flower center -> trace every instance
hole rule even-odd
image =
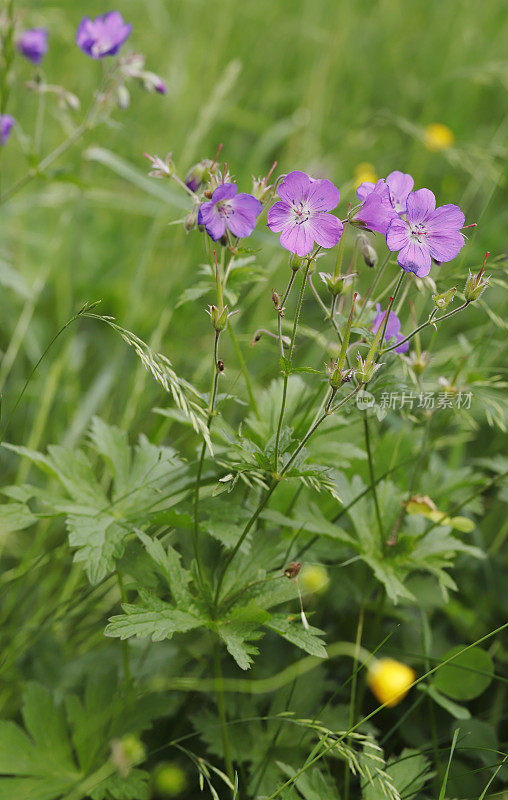
[[[410,225],[410,239],[414,242],[421,243],[428,234],[428,231],[426,227],[423,223],[414,223]]]
[[[312,210],[307,207],[303,200],[297,203],[292,203],[293,220],[295,224],[300,225],[306,223],[313,215]]]
[[[216,207],[218,212],[224,217],[228,219],[232,212],[234,211],[228,203],[224,201],[220,201]]]

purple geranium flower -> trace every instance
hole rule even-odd
[[[406,212],[407,198],[414,186],[414,180],[411,175],[396,170],[392,172],[387,176],[386,180],[392,205],[397,214],[402,214]],[[364,182],[357,188],[357,196],[361,201],[365,201],[368,195],[370,195],[375,187],[374,183],[368,182]]]
[[[396,341],[402,341],[405,337],[400,333],[401,323],[395,312],[390,310],[388,317],[386,328],[384,336],[384,340],[387,341],[393,337],[395,337]],[[371,327],[374,334],[377,332],[384,318],[386,311],[381,310],[380,304],[376,302],[376,310],[377,314]],[[408,340],[395,349],[395,353],[403,353],[408,351],[409,347],[409,342]]]
[[[100,59],[106,56],[115,55],[129,36],[132,30],[132,25],[125,23],[119,11],[111,11],[92,20],[88,17],[84,17],[79,24],[76,34],[76,43],[84,53],[94,59]]]
[[[198,224],[204,226],[206,231],[213,241],[220,239],[225,233],[227,228],[235,237],[244,238],[250,236],[256,225],[256,218],[261,213],[262,205],[256,198],[249,194],[239,192],[235,183],[224,183],[214,190],[211,200],[202,204],[199,209],[198,216]]]
[[[359,199],[363,200],[363,205],[355,215],[354,219],[360,221],[370,230],[378,232],[385,235],[389,225],[397,215],[392,202],[388,185],[384,179],[379,179],[375,185],[365,182],[358,187],[357,194]]]
[[[403,269],[423,278],[429,274],[431,266],[431,259],[441,262],[447,262],[455,258],[464,244],[464,237],[460,230],[464,226],[465,216],[457,205],[449,204],[436,208],[436,200],[434,195],[429,189],[423,188],[409,194],[407,201],[406,220],[397,217],[391,221],[387,231],[387,245],[390,251],[398,252],[397,261]]]
[[[340,220],[329,212],[338,205],[340,198],[339,191],[331,181],[324,179],[314,180],[301,171],[293,171],[284,178],[278,189],[280,199],[269,210],[267,220],[268,226],[272,231],[281,233],[280,240],[283,247],[301,257],[310,254],[315,243],[324,248],[332,248],[337,244],[342,234],[343,226]]]
[[[48,30],[42,26],[24,31],[19,38],[17,42],[17,46],[20,53],[33,63],[36,64],[40,63],[47,52],[48,48]]]
[[[3,146],[6,142],[10,135],[13,125],[14,127],[15,122],[14,118],[8,114],[0,115],[0,145]]]

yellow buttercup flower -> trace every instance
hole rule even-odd
[[[301,570],[299,576],[299,582],[303,593],[319,593],[325,589],[329,582],[329,577],[326,569],[320,565],[304,565]]]
[[[426,148],[432,152],[436,152],[447,149],[453,145],[455,141],[455,137],[453,132],[447,125],[440,123],[429,124],[425,129],[424,134],[424,140]]]
[[[365,182],[369,182],[376,183],[377,177],[374,165],[368,162],[362,162],[355,167],[355,186],[358,187],[361,183]]]
[[[390,707],[397,705],[405,696],[416,677],[416,674],[412,668],[402,663],[390,658],[384,658],[375,662],[373,666],[369,669],[367,681],[370,689],[381,704],[385,704]]]

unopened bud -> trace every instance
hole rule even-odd
[[[364,259],[366,265],[371,268],[375,268],[378,263],[378,256],[376,250],[372,246],[367,236],[363,232],[357,236],[357,243],[360,251]]]
[[[189,170],[185,178],[185,183],[190,190],[194,192],[198,191],[202,184],[207,184],[215,173],[219,171],[219,168],[217,164],[209,159],[204,159],[193,165]],[[211,197],[212,192],[205,192],[205,197]]]
[[[331,295],[336,296],[341,294],[345,294],[351,289],[353,280],[357,275],[357,273],[352,273],[345,275],[333,275],[329,273],[321,273],[320,271],[319,275]]]
[[[295,254],[293,254],[290,259],[290,265],[291,269],[295,272],[299,270],[303,264],[305,259]]]
[[[275,290],[272,290],[272,302],[273,302],[276,309],[279,310],[280,308],[280,298],[278,294]]]
[[[457,290],[455,286],[445,292],[438,294],[434,294],[432,297],[435,306],[439,309],[445,309],[450,303],[453,299]]]
[[[116,102],[119,108],[123,109],[127,109],[130,104],[130,94],[126,86],[122,84],[117,87],[116,92]]]
[[[195,210],[192,210],[186,217],[184,223],[184,227],[186,232],[188,233],[196,227],[197,223],[197,214]]]
[[[221,312],[216,306],[212,305],[209,311],[212,322],[214,329],[218,332],[222,332],[227,328],[228,318],[229,314],[227,305],[222,308]]]
[[[416,352],[412,351],[409,356],[402,356],[405,361],[416,376],[420,376],[424,371],[430,362],[430,354],[426,351],[421,352],[419,355]]]
[[[489,284],[489,277],[484,278],[482,277],[483,267],[482,271],[477,275],[472,274],[470,270],[464,290],[464,295],[467,302],[474,302],[481,296]]]

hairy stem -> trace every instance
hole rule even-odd
[[[381,547],[383,550],[385,543],[385,537],[377,492],[370,438],[370,435],[367,410],[365,410],[363,419],[365,440],[368,459],[370,482],[371,491],[373,496],[379,533]]]
[[[393,345],[381,351],[380,355],[392,351],[411,339],[426,327],[436,324],[455,315],[469,306],[471,301],[465,301],[462,305],[446,314],[436,318],[434,315],[435,311],[431,313],[429,319],[416,328],[407,336]]]

